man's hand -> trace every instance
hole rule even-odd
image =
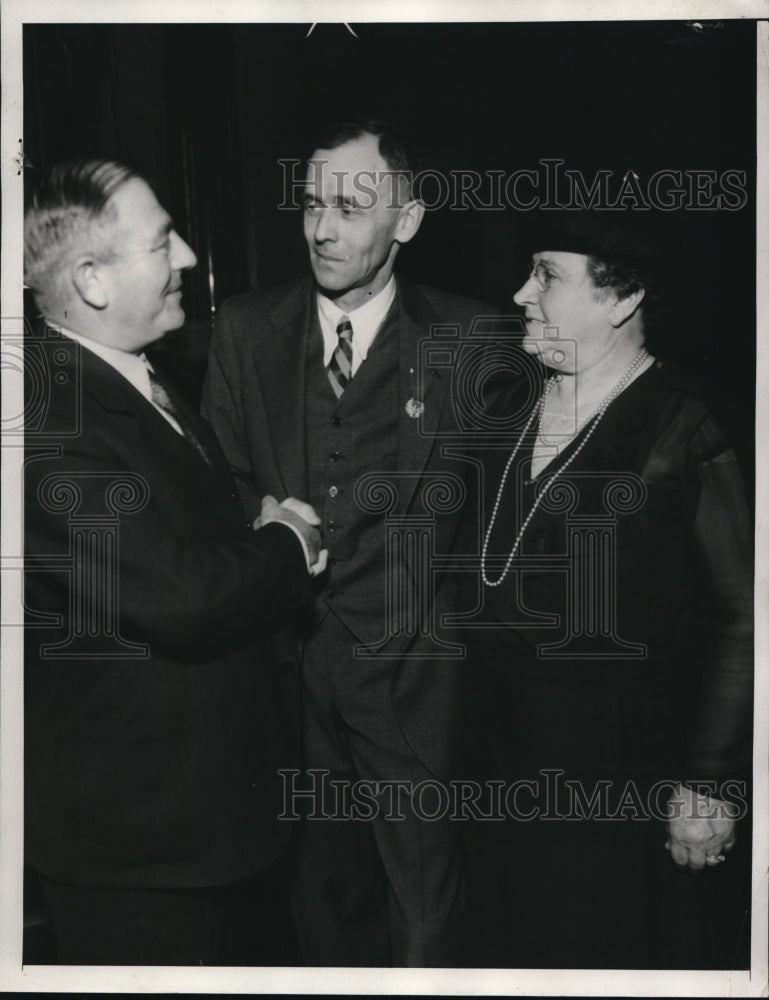
[[[688,787],[679,785],[669,801],[667,809],[668,820],[667,824],[668,840],[665,845],[677,866],[688,867],[691,871],[700,872],[705,866],[714,867],[725,861],[726,854],[735,844],[735,821],[736,807],[718,799],[700,795]]]
[[[263,498],[260,517],[254,521],[253,526],[255,530],[272,522],[285,523],[297,532],[302,540],[309,571],[312,576],[317,576],[326,569],[328,554],[327,549],[321,549],[321,541],[319,529],[320,519],[311,505],[290,497],[279,504],[275,497],[268,495]]]

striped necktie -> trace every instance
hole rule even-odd
[[[162,378],[154,370],[147,366],[147,370],[150,383],[152,400],[154,404],[174,418],[186,439],[194,447],[209,466],[213,469],[213,463],[207,450],[195,431],[190,420],[181,411],[173,401]]]
[[[342,316],[336,329],[338,343],[331,358],[327,370],[328,379],[337,398],[341,397],[352,377],[352,342],[353,330],[351,322],[347,316]]]

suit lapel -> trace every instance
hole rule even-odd
[[[261,386],[270,438],[283,488],[287,496],[307,497],[308,490],[306,447],[306,358],[313,305],[312,284],[308,278],[297,290],[277,305],[272,314],[273,328],[269,342],[265,344],[265,356],[255,359],[258,366],[256,374]]]
[[[81,382],[84,390],[92,396],[105,411],[129,416],[137,421],[137,428],[142,424],[152,427],[156,434],[165,435],[172,447],[169,454],[189,465],[196,477],[207,474],[201,470],[208,469],[222,484],[231,482],[231,473],[215,436],[206,423],[192,409],[181,394],[175,391],[171,381],[169,394],[174,404],[183,414],[207,450],[214,463],[214,470],[210,468],[194,446],[183,438],[133,385],[110,365],[91,351],[78,345],[80,357]]]
[[[438,428],[448,392],[448,380],[436,371],[425,369],[422,363],[420,343],[430,337],[431,324],[439,322],[440,318],[415,285],[398,278],[400,311],[399,338],[398,452],[398,469],[414,474],[407,477],[407,488],[399,501],[399,511],[405,514],[413,503],[420,474],[424,471],[436,442],[436,434],[424,432],[423,427]],[[426,417],[409,415],[406,404],[412,401],[423,404]]]
[[[256,357],[257,369],[255,375],[261,387],[270,439],[285,495],[304,497],[308,494],[306,442],[306,361],[314,304],[312,279],[307,279],[273,309],[270,337],[262,342],[263,354]],[[398,468],[415,474],[407,478],[407,488],[399,501],[399,510],[405,514],[413,502],[419,477],[425,468],[436,443],[434,433],[422,433],[423,419],[408,416],[406,405],[409,400],[421,401],[430,410],[426,424],[429,428],[438,428],[449,388],[448,379],[438,372],[421,369],[420,342],[430,337],[430,326],[441,319],[416,286],[399,277],[397,307],[400,313],[398,329],[399,368],[398,383]]]

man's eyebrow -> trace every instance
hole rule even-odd
[[[334,207],[359,209],[361,207],[361,203],[353,196],[338,196],[333,199]]]
[[[336,196],[328,200],[317,194],[310,191],[305,191],[302,197],[303,203],[317,203],[330,206],[336,208],[345,208],[360,209],[362,206],[360,201],[353,196]]]

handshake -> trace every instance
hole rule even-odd
[[[274,496],[267,495],[262,500],[261,514],[253,523],[254,531],[272,522],[287,524],[298,536],[304,549],[308,570],[311,576],[317,576],[326,570],[328,550],[321,548],[320,519],[311,505],[290,497],[279,503]]]

